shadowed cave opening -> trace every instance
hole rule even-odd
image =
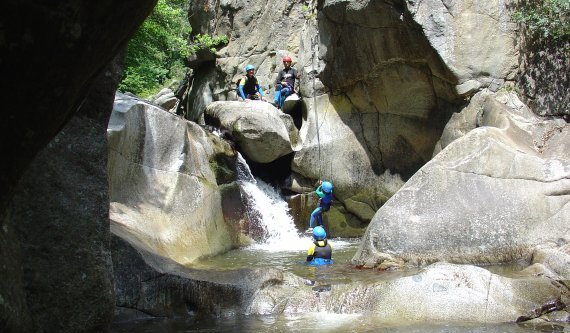
[[[269,163],[262,163],[256,162],[250,159],[245,155],[242,154],[250,168],[252,174],[274,187],[279,188],[291,174],[291,164],[294,157],[294,153],[290,153],[275,160]],[[239,152],[239,145],[237,149]]]

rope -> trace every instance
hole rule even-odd
[[[319,171],[318,175],[320,180],[322,176],[322,173],[321,146],[320,142],[318,113],[317,110],[316,92],[315,83],[318,70],[318,60],[317,51],[316,47],[318,46],[318,34],[316,34],[314,40],[313,38],[311,47],[313,52],[313,59],[312,64],[313,70],[313,78],[312,82],[313,94],[313,103],[315,115],[316,125],[315,125],[317,137],[318,147],[318,156]],[[317,63],[317,69],[315,69],[315,58]]]

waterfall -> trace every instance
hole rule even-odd
[[[306,250],[309,242],[309,237],[301,237],[296,229],[287,204],[280,195],[273,187],[259,179],[255,179],[251,171],[244,158],[238,153],[236,168],[238,181],[242,198],[250,223],[250,227],[254,233],[260,233],[260,240],[250,247],[272,252],[283,251],[293,251]]]

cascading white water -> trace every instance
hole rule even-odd
[[[236,167],[243,201],[246,207],[247,213],[251,223],[263,230],[263,240],[250,246],[255,249],[261,249],[272,252],[285,251],[293,251],[306,250],[311,241],[309,236],[300,236],[289,213],[289,209],[287,204],[275,189],[268,184],[259,179],[254,178],[244,158],[238,152],[238,158]]]

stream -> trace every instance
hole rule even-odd
[[[334,238],[329,240],[333,249],[333,265],[317,267],[306,265],[306,252],[312,241],[311,237],[297,230],[289,213],[287,205],[277,190],[252,175],[241,155],[237,168],[242,198],[248,217],[255,225],[255,231],[262,238],[247,247],[236,249],[212,258],[208,258],[192,264],[192,268],[207,270],[230,270],[242,268],[253,268],[274,267],[294,274],[314,283],[315,287],[356,282],[372,282],[380,280],[387,280],[415,274],[417,270],[386,272],[356,269],[350,262],[358,247],[360,239],[348,239]],[[217,318],[196,316],[187,318],[159,318],[113,324],[112,332],[162,332],[166,333],[191,332],[225,332],[229,333],[264,332],[324,332],[328,333],[345,332],[382,332],[401,333],[406,332],[429,333],[441,332],[452,333],[480,333],[558,332],[570,332],[569,324],[560,324],[535,326],[524,324],[511,324],[485,325],[436,323],[419,325],[410,325],[403,320],[400,325],[388,327],[374,322],[374,318],[361,314],[342,314],[323,312],[313,312],[309,309],[304,315],[236,316]],[[518,271],[524,268],[524,264],[507,265],[484,267],[494,273],[505,276],[516,276]]]

